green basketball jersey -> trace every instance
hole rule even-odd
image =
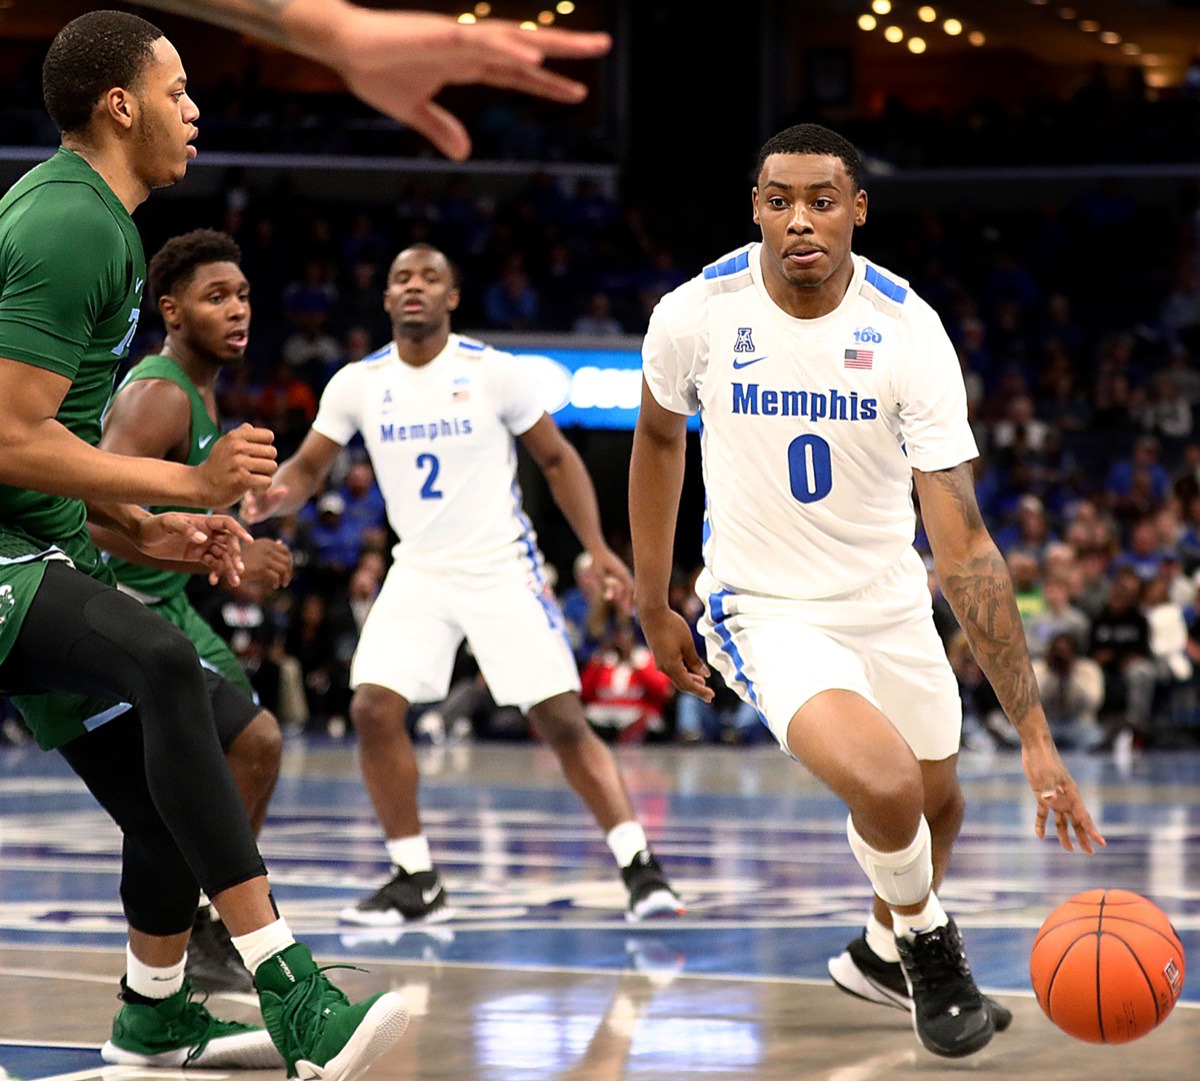
[[[186,465],[196,466],[206,459],[221,431],[210,415],[206,405],[194,383],[176,362],[168,356],[156,355],[143,359],[127,375],[118,389],[118,393],[133,381],[144,379],[165,379],[178,385],[188,395],[191,413],[189,447]],[[182,592],[191,576],[187,574],[141,566],[110,557],[109,567],[120,583],[144,596],[163,599],[171,598]],[[155,513],[178,510],[208,513],[200,508],[170,507],[153,507]]]
[[[141,242],[131,217],[104,180],[78,155],[64,148],[21,178],[0,200],[0,357],[55,372],[71,381],[56,420],[93,446],[100,441],[102,416],[113,389],[117,366],[126,355],[137,325],[146,270]],[[87,530],[83,501],[0,484],[0,662],[7,656],[42,576],[44,554],[56,548],[71,558],[78,569],[110,584],[114,580]],[[85,731],[83,721],[110,705],[81,695],[39,695],[14,698],[43,748],[54,748]]]
[[[95,446],[100,441],[102,416],[113,389],[117,367],[126,354],[138,323],[145,272],[144,252],[132,218],[103,179],[78,155],[62,147],[55,156],[28,172],[0,200],[0,356],[58,373],[72,382],[56,418],[74,434]],[[109,580],[86,528],[86,510],[83,501],[0,484],[0,555],[11,557],[22,549],[28,556],[57,545],[82,571]]]

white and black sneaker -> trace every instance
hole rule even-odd
[[[991,1012],[974,982],[959,931],[951,918],[946,925],[918,934],[912,939],[902,936],[895,937],[913,1002],[912,1009],[914,1028],[922,1044],[933,1053],[945,1057],[963,1057],[982,1049],[993,1037],[995,1028]]]
[[[681,900],[667,880],[660,864],[647,848],[637,854],[629,865],[621,870],[621,875],[629,896],[626,918],[629,922],[683,915],[686,910]]]
[[[453,912],[447,905],[445,891],[435,870],[410,873],[397,867],[394,876],[375,893],[351,908],[344,909],[339,915],[340,922],[347,924],[370,927],[390,927],[415,922],[437,922],[452,918]]]
[[[912,1001],[901,963],[882,960],[868,944],[865,932],[849,943],[841,954],[828,960],[827,967],[834,984],[848,994],[866,1001],[891,1007],[912,1014]],[[996,1032],[1003,1032],[1009,1028],[1013,1019],[1012,1011],[987,995],[982,996],[989,1009]]]

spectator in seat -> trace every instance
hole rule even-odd
[[[1105,685],[1104,712],[1117,717],[1118,733],[1125,732],[1144,737],[1148,731],[1157,674],[1151,653],[1149,623],[1139,607],[1143,586],[1136,572],[1127,567],[1118,570],[1112,584],[1107,604],[1093,623],[1089,649],[1090,655],[1103,669]]]
[[[1044,585],[1045,609],[1031,617],[1024,623],[1031,657],[1037,659],[1045,656],[1053,640],[1066,634],[1071,640],[1078,654],[1086,652],[1090,635],[1090,624],[1088,618],[1070,603],[1070,588],[1068,582],[1060,577],[1049,577]]]
[[[663,708],[673,692],[670,679],[655,666],[653,656],[647,648],[636,643],[631,619],[626,616],[593,656],[581,674],[581,695],[588,721],[600,732],[623,744],[641,742],[648,733],[661,733],[663,729]]]
[[[1104,699],[1104,673],[1097,662],[1088,657],[1079,655],[1073,635],[1063,632],[1051,640],[1043,657],[1034,661],[1033,667],[1047,719],[1056,742],[1060,747],[1087,751],[1097,747],[1104,741],[1104,733],[1098,721],[1098,712]]]

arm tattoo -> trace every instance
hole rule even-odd
[[[144,4],[173,13],[188,16],[230,29],[250,34],[276,45],[287,45],[288,37],[281,23],[282,12],[295,0],[139,0]]]
[[[979,666],[991,684],[1004,711],[1023,737],[1030,713],[1039,707],[1040,699],[1007,566],[987,533],[975,500],[970,467],[954,469],[927,474],[952,502],[961,516],[962,528],[978,539],[953,566],[944,568],[939,575],[947,598],[966,633]]]

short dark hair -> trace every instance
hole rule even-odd
[[[441,249],[435,245],[424,241],[416,241],[407,245],[397,253],[396,258],[408,251],[416,251],[439,255],[445,260],[450,270],[452,285],[455,289],[461,289],[461,272],[455,261]]]
[[[819,124],[805,123],[792,126],[774,135],[763,144],[758,156],[754,172],[754,183],[758,183],[767,158],[774,154],[800,154],[827,155],[840,158],[856,191],[861,187],[863,163],[861,155],[855,146],[841,135]]]
[[[147,273],[150,301],[156,305],[163,296],[170,294],[179,286],[188,284],[199,266],[220,262],[231,262],[240,265],[241,253],[239,246],[228,234],[211,229],[199,229],[172,238],[166,242],[150,261]]]
[[[61,29],[51,44],[43,65],[43,94],[47,110],[62,135],[80,131],[88,126],[97,103],[104,94],[114,87],[135,88],[146,68],[153,59],[153,43],[164,36],[158,27],[135,15],[108,10],[85,13]]]

